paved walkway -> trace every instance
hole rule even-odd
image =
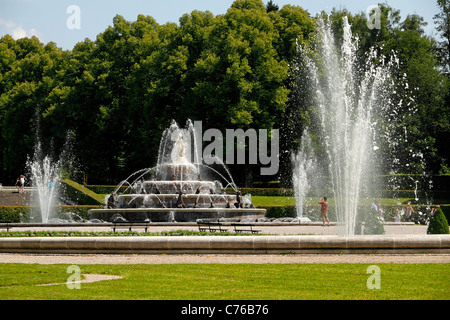
[[[19,193],[17,189],[13,190],[14,189],[6,189],[2,188],[1,190],[0,188],[0,206],[27,206],[31,204],[31,194],[28,190],[22,193]]]
[[[266,223],[255,226],[254,229],[261,230],[261,234],[274,235],[337,235],[339,231],[337,225],[326,226],[322,226],[321,223],[312,225],[303,225],[286,223],[284,224],[275,224]],[[28,230],[41,231],[47,230],[58,231],[73,231],[96,232],[107,232],[112,230],[110,226],[98,226],[100,225],[91,226],[88,224],[81,226],[67,226],[69,225],[47,227],[43,226],[35,227],[15,227],[10,231],[24,231]],[[386,235],[425,235],[427,232],[427,226],[421,225],[403,224],[389,223],[384,226]],[[198,228],[196,224],[170,223],[163,225],[154,225],[149,227],[148,232],[157,232],[183,230],[198,231]],[[233,226],[225,226],[224,228],[232,232],[234,231]],[[143,232],[144,228],[135,228],[136,231]]]

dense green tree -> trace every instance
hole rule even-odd
[[[36,110],[43,111],[50,107],[65,68],[64,62],[68,54],[57,48],[55,44],[51,42],[46,45],[42,44],[37,37],[19,39],[14,42],[9,35],[0,39],[1,47],[5,54],[2,60],[2,89],[0,111],[1,134],[0,143],[2,150],[1,155],[2,179],[11,182],[13,177],[24,172],[27,156],[32,156],[33,147],[35,142],[36,122],[40,120]],[[49,129],[43,133],[47,136],[51,136],[56,140],[60,133]]]
[[[399,60],[398,68],[393,70],[393,76],[396,81],[395,95],[391,97],[399,106],[397,110],[397,131],[392,132],[392,136],[405,137],[405,127],[408,132],[404,140],[400,139],[398,147],[399,152],[394,155],[392,151],[386,150],[386,157],[390,157],[387,153],[391,152],[391,156],[400,157],[402,166],[395,168],[395,172],[410,173],[438,173],[441,169],[446,167],[449,155],[447,146],[449,129],[449,111],[446,97],[448,90],[448,80],[439,69],[439,61],[435,53],[435,40],[425,34],[424,29],[425,23],[422,17],[414,14],[402,19],[400,11],[392,8],[385,4],[378,4],[381,12],[380,21],[380,29],[367,27],[367,18],[366,13],[352,14],[345,10],[333,10],[330,16],[337,43],[341,44],[342,38],[343,17],[347,15],[353,34],[359,39],[359,51],[360,61],[364,61],[366,54],[370,48],[374,48],[382,55]],[[419,155],[423,153],[423,162],[421,156],[411,157],[411,154]],[[389,172],[389,168],[384,168],[385,172]]]
[[[438,57],[440,60],[444,71],[448,74],[450,73],[450,1],[446,0],[437,0],[437,4],[440,9],[439,13],[435,15],[434,19],[436,24],[436,28],[441,38],[441,41],[439,41],[437,47],[438,53]]]
[[[297,146],[300,133],[309,119],[305,100],[291,93],[308,89],[302,81],[293,81],[290,67],[297,54],[297,45],[309,46],[314,37],[315,22],[308,12],[298,6],[286,5],[281,8],[271,0],[265,5],[261,0],[236,0],[225,14],[215,16],[210,12],[193,11],[180,17],[179,22],[160,25],[151,16],[139,15],[135,21],[128,21],[118,14],[110,25],[94,39],[85,39],[69,51],[60,50],[55,43],[42,44],[36,37],[14,40],[9,34],[0,38],[0,183],[14,183],[16,176],[24,171],[26,159],[32,156],[38,127],[45,153],[61,154],[68,134],[72,139],[72,155],[77,163],[77,169],[89,183],[117,183],[135,170],[155,165],[161,134],[174,118],[181,125],[188,119],[203,121],[204,128],[281,129],[281,176],[262,178],[290,180],[290,153],[285,151]],[[397,77],[399,82],[398,95],[415,100],[403,112],[401,125],[410,127],[411,136],[404,148],[424,149],[435,173],[448,166],[449,142],[448,78],[443,75],[444,64],[434,48],[443,46],[423,33],[424,21],[419,15],[411,15],[402,20],[399,11],[381,3],[381,30],[369,30],[365,13],[353,14],[344,10],[333,10],[330,16],[339,41],[343,16],[348,15],[354,34],[360,38],[361,57],[373,46],[377,46],[379,52],[389,56],[394,50],[401,62]],[[441,14],[437,19],[438,29],[445,37],[448,23],[448,2],[440,0]],[[253,166],[248,165],[233,171],[239,184],[251,182]],[[409,88],[400,87],[406,73]]]
[[[266,11],[268,12],[277,11],[279,10],[279,6],[276,4],[271,0],[266,4]]]

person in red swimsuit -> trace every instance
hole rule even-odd
[[[321,214],[323,222],[323,226],[325,226],[325,221],[329,222],[328,223],[328,226],[330,226],[330,223],[328,218],[327,215],[328,206],[327,197],[326,197],[319,199],[319,203],[321,206]]]

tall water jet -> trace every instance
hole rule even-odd
[[[300,151],[295,156],[291,157],[294,164],[293,183],[294,195],[295,195],[297,216],[300,222],[307,222],[311,220],[304,216],[305,200],[308,192],[312,185],[312,178],[311,176],[316,169],[316,166],[311,148],[311,141],[308,132],[305,130],[302,136]]]
[[[58,198],[58,192],[60,184],[60,177],[61,159],[55,162],[49,155],[43,156],[42,153],[41,143],[38,141],[36,144],[33,159],[27,162],[27,166],[31,175],[31,179],[32,185],[36,188],[36,192],[33,195],[33,201],[38,209],[39,213],[32,218],[39,218],[42,223],[48,223],[50,219],[54,217],[53,209]]]
[[[359,202],[362,191],[366,190],[373,181],[367,179],[374,176],[378,167],[376,153],[379,149],[375,132],[379,129],[377,123],[382,121],[388,109],[392,108],[388,93],[394,86],[390,70],[396,62],[395,60],[386,61],[385,57],[377,55],[377,50],[371,49],[366,55],[364,62],[357,59],[358,40],[353,36],[346,16],[344,20],[342,45],[338,48],[327,17],[323,17],[318,20],[317,50],[309,51],[299,47],[301,63],[296,67],[307,69],[302,71],[305,78],[299,80],[308,82],[308,89],[311,115],[311,124],[309,131],[317,135],[321,141],[329,178],[329,188],[334,198],[336,216],[339,227],[339,234],[345,236],[354,235]],[[297,170],[293,175],[300,175]]]
[[[64,144],[60,153],[57,157],[52,157],[53,149],[53,140],[51,145],[50,152],[46,153],[42,145],[40,134],[40,130],[39,107],[36,112],[36,139],[33,157],[28,159],[26,164],[27,170],[30,176],[32,185],[35,189],[32,194],[33,209],[31,213],[31,218],[36,222],[48,223],[52,218],[56,218],[55,207],[60,203],[61,177],[63,168],[68,173],[73,165],[73,158],[71,150],[73,132],[69,130],[66,135]]]

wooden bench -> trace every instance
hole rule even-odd
[[[12,227],[11,224],[10,226],[11,221],[0,221],[0,228],[5,229],[5,227],[8,233],[9,231]]]
[[[132,231],[132,228],[143,227],[144,227],[145,233],[149,232],[148,231],[149,223],[141,222],[113,222],[113,224],[112,229],[115,234],[116,230],[117,229],[128,228],[129,231]]]
[[[222,226],[223,225],[219,222],[207,222],[197,221],[198,227],[200,232],[218,232],[216,231],[223,232],[227,232],[227,229],[223,229]]]
[[[254,233],[258,233],[262,230],[256,230],[252,228],[256,225],[252,224],[244,223],[233,223],[231,224],[234,228],[235,233],[240,233],[247,232]]]

